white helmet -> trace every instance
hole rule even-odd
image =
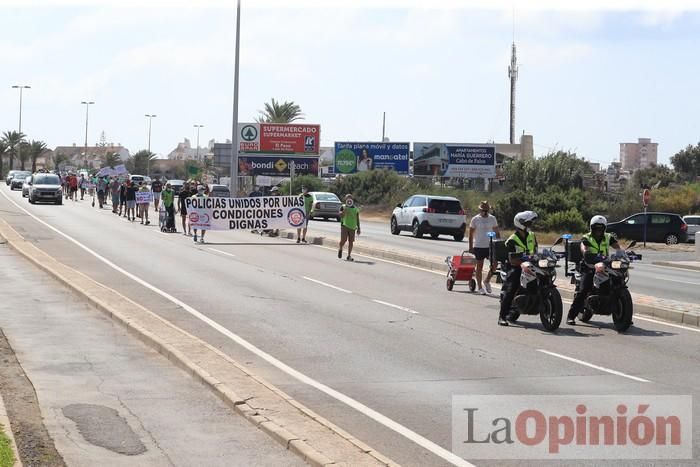
[[[607,220],[604,216],[600,215],[596,215],[591,218],[590,222],[590,226],[592,229],[594,225],[601,225],[605,228],[607,228]]]
[[[533,211],[524,211],[516,214],[514,218],[514,224],[516,228],[519,228],[524,230],[530,226],[538,217],[537,213]]]

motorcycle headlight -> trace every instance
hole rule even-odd
[[[611,262],[611,268],[614,269],[621,269],[622,265],[622,261],[616,260]]]
[[[540,259],[538,262],[538,266],[541,268],[545,268],[549,267],[549,260],[545,259]]]

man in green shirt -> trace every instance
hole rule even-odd
[[[304,207],[306,218],[303,228],[297,228],[297,239],[296,243],[307,243],[306,236],[310,214],[312,210],[313,204],[313,197],[309,192],[307,187],[303,186],[302,189],[302,194],[304,201]]]
[[[361,232],[360,225],[359,209],[354,205],[354,201],[351,194],[347,194],[345,197],[345,204],[341,208],[341,236],[338,254],[338,258],[341,259],[343,254],[343,248],[347,240],[348,243],[348,255],[346,259],[348,261],[354,261],[351,255],[355,238],[355,231],[359,236]]]
[[[170,231],[176,232],[174,217],[174,191],[173,191],[170,183],[167,183],[166,186],[161,195],[162,201],[167,214],[166,229]]]

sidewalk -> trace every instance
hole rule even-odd
[[[0,309],[0,324],[24,372],[34,388],[40,410],[39,423],[44,425],[66,465],[75,466],[191,465],[226,466],[234,465],[289,466],[304,465],[303,461],[239,415],[195,380],[53,279],[3,244],[0,255],[5,275],[0,287],[5,306]],[[39,465],[34,453],[32,434],[20,429],[16,431],[19,448],[26,465]],[[21,412],[27,408],[17,403],[18,394],[10,394],[5,400],[13,425],[30,417]],[[22,400],[32,395],[20,394]]]

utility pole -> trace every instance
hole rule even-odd
[[[234,82],[234,87],[232,125],[232,142],[230,160],[230,191],[232,197],[238,197],[239,186],[238,179],[238,163],[239,141],[238,123],[239,77],[240,27],[241,1],[237,0],[236,30],[235,45]]]
[[[200,124],[194,124],[196,125],[192,125],[197,129],[196,146],[196,159],[199,160],[199,144],[200,138],[199,140],[200,133],[200,129],[205,126]]]
[[[31,89],[31,86],[27,85],[13,85],[12,88],[19,89],[20,94],[19,111],[19,121],[18,132],[21,136],[22,132],[22,111],[23,93],[23,89]],[[17,146],[17,151],[18,159],[20,159],[21,147],[21,139]],[[8,170],[12,170],[13,168],[11,165]]]
[[[516,90],[516,83],[518,76],[518,71],[516,51],[516,45],[514,41],[512,44],[511,61],[508,71],[508,75],[510,79],[510,144],[515,144],[515,112],[516,106],[515,102]]]
[[[151,134],[152,122],[152,118],[157,117],[157,115],[153,114],[145,114],[145,117],[149,118],[148,136],[148,144],[147,142],[148,147],[147,170],[146,176],[150,176],[150,169],[151,147]]]
[[[85,132],[85,138],[84,157],[86,169],[87,169],[88,145],[88,128],[89,110],[89,106],[96,103],[92,101],[82,101],[81,104],[86,106]]]
[[[384,142],[385,140],[385,128],[386,116],[386,112],[383,112],[383,116],[382,131],[382,137],[381,141]]]

